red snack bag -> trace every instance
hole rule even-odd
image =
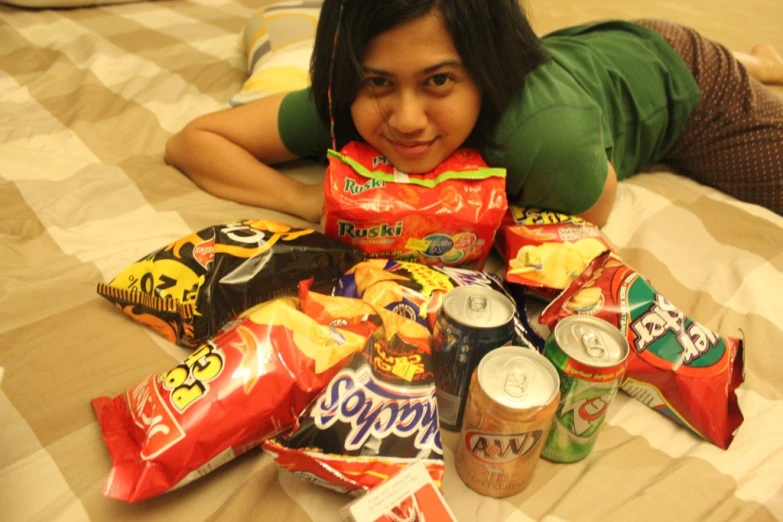
[[[350,142],[339,153],[330,150],[325,182],[324,233],[355,247],[374,258],[391,258],[431,265],[469,266],[480,269],[491,249],[496,232],[507,208],[504,169],[488,168],[479,153],[472,149],[459,149],[434,170],[424,174],[406,174],[398,171],[375,149],[363,143]]]
[[[497,248],[501,256],[506,262],[506,280],[510,283],[515,283],[523,285],[535,293],[548,299],[552,299],[570,284],[598,254],[611,248],[601,235],[599,228],[579,217],[533,208],[510,206],[502,222],[496,242]]]
[[[97,397],[92,402],[114,465],[103,493],[108,497],[133,502],[157,495],[194,480],[291,426],[297,416],[336,374],[350,355],[361,350],[367,338],[349,330],[322,325],[296,309],[296,298],[282,298],[252,307],[197,349],[180,364],[166,372],[153,375],[115,398]],[[365,306],[357,301],[357,310]]]
[[[425,327],[385,310],[379,310],[385,326],[377,330],[363,351],[353,355],[350,362],[339,371],[326,388],[303,413],[292,431],[264,442],[263,448],[272,455],[280,466],[310,481],[338,491],[356,493],[372,489],[413,462],[422,460],[435,483],[440,484],[444,471],[443,453],[439,429],[434,379],[430,355],[430,335]]]
[[[744,381],[743,342],[739,339],[721,336],[687,317],[651,286],[648,281],[609,252],[605,252],[592,261],[581,275],[545,309],[539,321],[553,329],[560,319],[573,314],[593,315],[615,325],[625,336],[630,348],[625,378],[621,386],[625,392],[723,449],[728,447],[743,420],[738,404],[735,390]]]

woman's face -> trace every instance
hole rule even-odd
[[[383,154],[398,170],[408,173],[424,173],[432,170],[463,144],[473,129],[478,117],[481,103],[481,92],[465,68],[439,11],[435,10],[426,15],[395,27],[370,40],[362,60],[363,73],[362,84],[351,108],[354,124],[364,140]]]

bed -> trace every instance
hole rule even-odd
[[[29,9],[42,4],[20,2],[22,6],[0,5],[0,365],[5,370],[0,389],[0,519],[6,521],[191,521],[284,520],[288,522],[339,520],[337,509],[352,500],[281,471],[269,456],[256,449],[183,488],[134,505],[105,498],[102,491],[111,463],[89,402],[95,396],[116,394],[183,359],[187,352],[113,310],[94,290],[131,262],[190,232],[236,218],[269,218],[295,225],[306,225],[293,217],[224,201],[205,193],[161,159],[167,138],[195,116],[227,106],[248,77],[247,62],[239,37],[249,17],[267,2],[256,0],[178,0],[60,9]],[[523,493],[499,501],[480,496],[465,486],[453,470],[457,433],[443,431],[447,470],[443,485],[444,497],[460,521],[704,520],[759,521],[783,519],[783,218],[761,208],[739,202],[658,166],[619,184],[617,205],[603,233],[612,246],[665,296],[693,318],[726,336],[739,336],[745,339],[745,381],[737,393],[745,420],[729,450],[716,449],[623,393],[614,400],[594,451],[586,460],[569,465],[540,460],[532,484]],[[692,25],[735,49],[747,49],[756,41],[769,40],[783,50],[783,15],[777,3],[763,0],[654,2],[632,8],[618,0],[595,2],[532,0],[529,12],[539,33],[593,18],[659,16]],[[289,174],[317,183],[324,167],[317,163],[299,162],[284,167]]]

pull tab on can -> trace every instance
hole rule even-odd
[[[555,345],[551,350],[561,351],[571,359],[594,368],[612,368],[625,364],[629,349],[624,335],[618,328],[604,320],[600,318],[575,315],[564,318],[555,327],[544,351],[550,351],[549,345]]]
[[[479,285],[468,285],[464,286],[458,286],[448,291],[442,301],[442,314],[460,325],[465,327],[469,330],[479,330],[492,329],[507,330],[510,324],[513,331],[513,319],[515,312],[515,305],[507,296],[491,288]]]
[[[531,362],[521,357],[513,357],[506,362],[504,366],[505,380],[503,386],[503,392],[509,399],[518,401],[524,399],[534,384],[537,372],[535,367],[532,366]]]
[[[581,342],[587,354],[591,357],[598,359],[602,359],[607,356],[608,352],[600,336],[593,331],[589,331],[581,335]]]
[[[490,304],[486,296],[479,294],[475,294],[469,296],[465,303],[465,308],[464,313],[465,317],[475,324],[483,324],[488,322],[490,317],[491,317]]]

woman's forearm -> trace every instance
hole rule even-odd
[[[218,197],[246,204],[292,214],[312,222],[319,222],[323,198],[322,184],[308,185],[285,175],[275,169],[263,164],[248,151],[224,137],[207,130],[186,128],[168,141],[166,148],[166,162],[182,171],[204,190]]]

